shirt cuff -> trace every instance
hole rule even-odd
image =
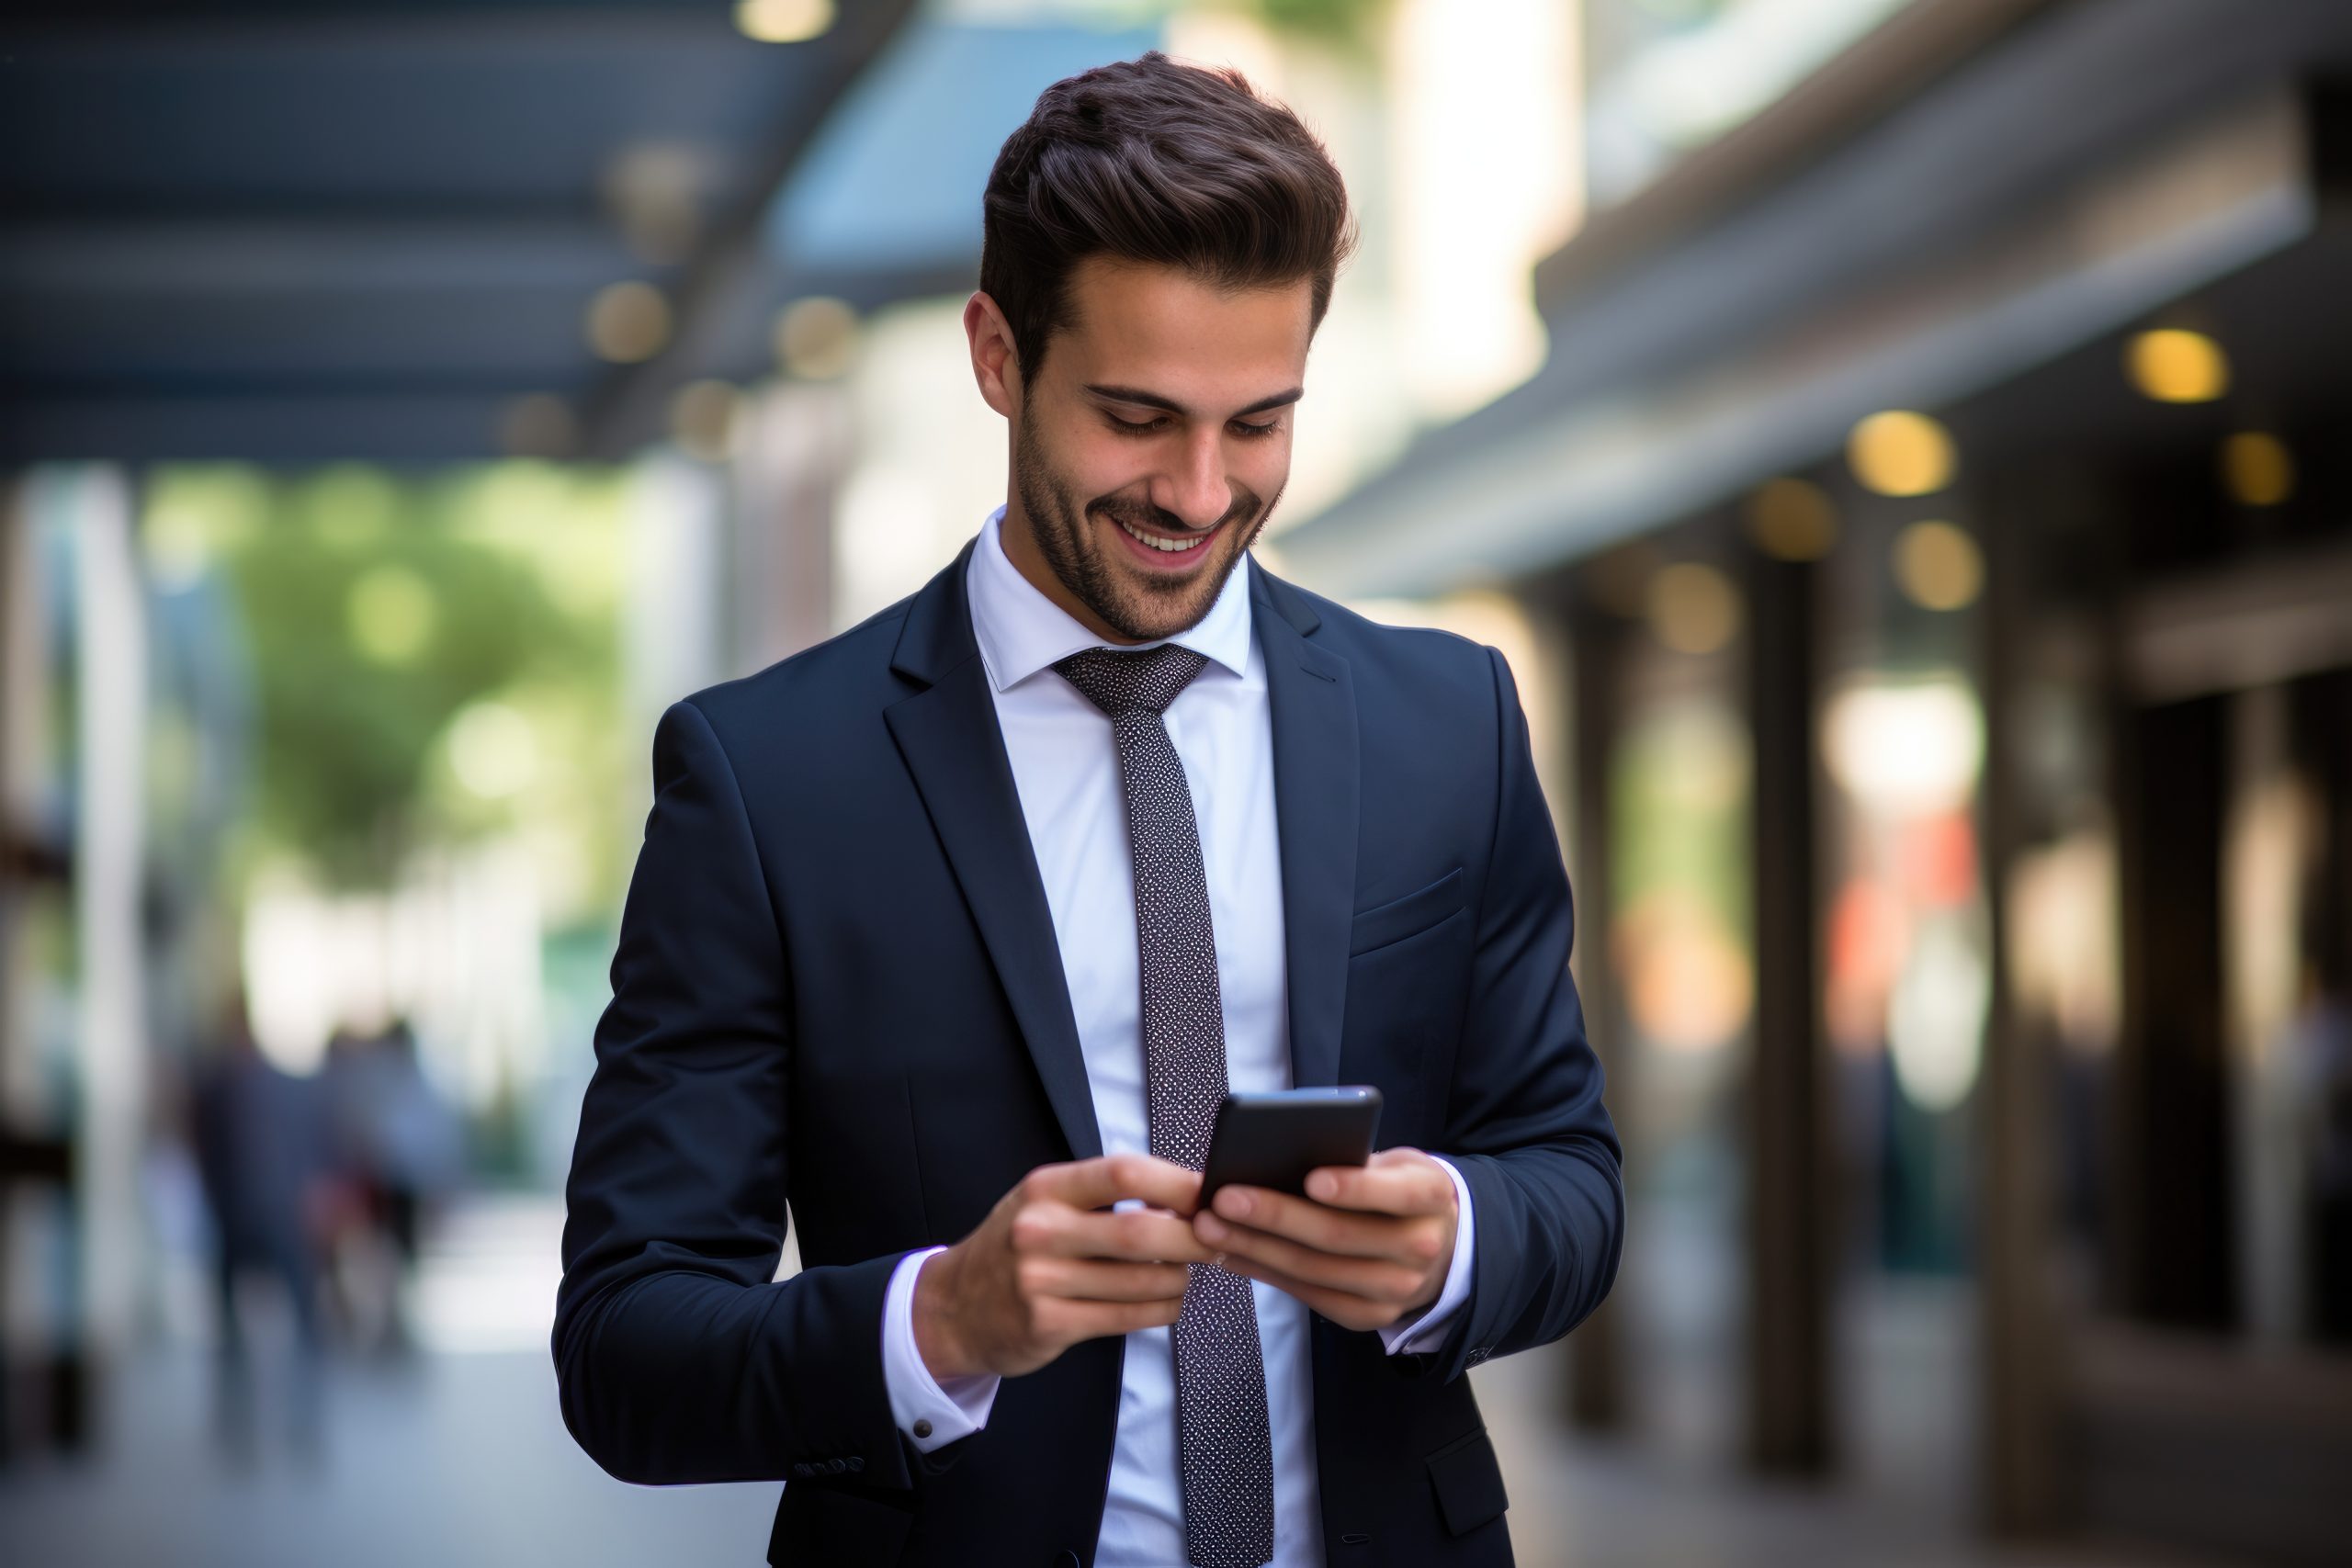
[[[909,1254],[894,1269],[886,1293],[882,1336],[884,1371],[894,1423],[920,1452],[927,1453],[979,1431],[985,1425],[1001,1379],[986,1373],[941,1381],[933,1377],[917,1348],[912,1322],[915,1288],[922,1265],[944,1249],[944,1246]]]
[[[1467,1299],[1473,1277],[1475,1224],[1472,1199],[1466,1181],[1450,1162],[1434,1156],[1453,1183],[1457,1198],[1457,1228],[1453,1252],[1440,1296],[1422,1314],[1409,1324],[1398,1323],[1377,1330],[1389,1355],[1436,1350],[1451,1318]]]

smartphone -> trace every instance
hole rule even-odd
[[[1231,1183],[1304,1195],[1306,1176],[1322,1166],[1363,1166],[1373,1151],[1383,1100],[1378,1089],[1369,1086],[1342,1086],[1254,1093],[1227,1093],[1219,1107],[1204,1167],[1200,1203],[1205,1207],[1218,1188]]]

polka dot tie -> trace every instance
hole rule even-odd
[[[1227,1087],[1219,978],[1202,851],[1187,777],[1164,726],[1163,710],[1205,665],[1205,657],[1173,643],[1134,653],[1094,649],[1057,660],[1054,669],[1111,718],[1119,761],[1133,861],[1141,965],[1141,1021],[1151,1153],[1196,1170],[1204,1166],[1216,1110]],[[1272,1557],[1273,1513],[1271,1442],[1261,1349],[1250,1281],[1213,1265],[1193,1265],[1172,1336],[1179,1411],[1178,1443],[1187,1558],[1197,1568],[1259,1568]]]

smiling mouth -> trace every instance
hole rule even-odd
[[[1155,534],[1131,525],[1123,520],[1112,516],[1112,521],[1124,532],[1145,547],[1173,558],[1181,558],[1198,552],[1216,533],[1222,523],[1202,533],[1181,537]]]

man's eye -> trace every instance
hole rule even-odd
[[[1164,427],[1167,423],[1165,416],[1157,416],[1148,421],[1136,422],[1121,418],[1115,415],[1105,414],[1114,428],[1125,434],[1143,434],[1155,433]]]
[[[1246,422],[1235,422],[1232,426],[1237,434],[1252,439],[1272,436],[1280,427],[1280,420],[1264,423],[1252,423]]]

